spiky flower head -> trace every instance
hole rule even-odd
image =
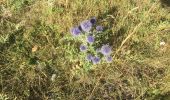
[[[88,20],[83,21],[80,25],[82,30],[86,32],[89,32],[92,28],[92,23]]]
[[[102,26],[98,26],[97,25],[96,30],[100,32],[103,31],[103,27]]]
[[[80,47],[80,51],[84,52],[85,50],[86,52],[87,48],[84,44],[81,44]]]
[[[87,54],[86,59],[89,61],[91,61],[93,57],[91,54]]]
[[[87,39],[88,44],[89,43],[93,43],[95,39],[94,38],[93,36],[88,36]]]
[[[108,56],[105,58],[108,63],[111,63],[112,61],[112,57],[110,56]]]
[[[73,28],[70,30],[72,35],[75,36],[81,35],[80,34],[81,32],[79,28],[78,27],[74,27],[76,28]]]
[[[104,45],[101,47],[101,51],[100,52],[105,56],[107,56],[111,54],[111,47],[108,45]]]
[[[95,64],[98,64],[100,62],[100,58],[98,57],[93,57],[92,61],[94,65]]]
[[[96,22],[96,17],[92,17],[90,20],[90,22],[94,25]]]

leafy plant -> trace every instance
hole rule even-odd
[[[81,64],[86,71],[93,68],[94,65],[105,63],[105,62],[110,63],[112,62],[112,58],[111,56],[112,50],[109,44],[103,44],[102,40],[106,38],[104,30],[105,31],[102,26],[97,26],[96,23],[96,19],[97,18],[93,17],[89,20],[86,20],[80,23],[80,25],[75,27],[71,28],[71,32],[73,40],[75,40],[76,44],[79,48],[79,51],[77,51],[77,60],[80,61]],[[100,38],[97,37],[100,35],[102,35],[102,37]],[[105,42],[107,42],[106,40]]]

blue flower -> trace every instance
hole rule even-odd
[[[94,38],[93,36],[88,36],[87,39],[88,44],[89,43],[93,43],[95,39]]]
[[[96,22],[96,17],[92,17],[90,20],[90,22],[94,25]]]
[[[92,27],[92,23],[88,20],[83,21],[80,25],[82,30],[86,32],[89,32],[90,31]]]
[[[91,54],[88,54],[86,57],[87,60],[90,61],[94,58],[93,57]]]
[[[82,31],[83,31],[81,27],[82,26],[78,26],[79,30]]]
[[[103,31],[103,27],[102,26],[98,26],[97,25],[96,30],[100,32],[101,31]]]
[[[110,56],[108,56],[105,58],[108,63],[111,63],[112,61],[112,57]]]
[[[100,62],[100,58],[98,57],[93,57],[92,61],[94,65],[95,64],[98,64]]]
[[[100,51],[103,55],[107,56],[111,54],[111,47],[108,45],[104,45],[101,47],[101,51]]]
[[[80,51],[82,51],[82,52],[87,50],[87,47],[85,45],[81,44],[80,47]]]
[[[73,36],[77,36],[80,35],[81,32],[79,28],[77,27],[71,29],[71,33]]]

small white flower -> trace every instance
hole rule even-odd
[[[51,81],[54,81],[56,77],[56,74],[52,74]]]
[[[165,44],[165,42],[163,40],[161,43],[160,41],[160,46],[166,45]]]

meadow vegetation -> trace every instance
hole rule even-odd
[[[170,100],[170,4],[168,0],[0,0],[0,100],[85,100],[83,99],[92,100]],[[73,26],[77,25],[84,20],[91,18],[91,17],[95,16],[98,24],[104,26],[104,33],[99,37],[106,37],[98,40],[102,41],[102,43],[109,42],[112,48],[112,54],[113,59],[111,63],[102,63],[94,65],[93,69],[86,71],[82,71],[84,63],[79,60],[79,45],[72,37],[70,30]]]

